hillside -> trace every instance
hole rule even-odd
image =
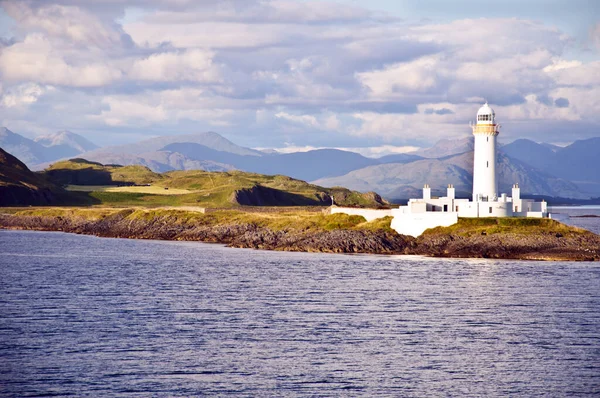
[[[45,205],[58,203],[66,199],[68,195],[63,189],[49,182],[44,177],[30,171],[24,163],[0,148],[0,206],[27,205]]]
[[[146,167],[140,166],[103,165],[96,162],[91,162],[84,159],[77,158],[66,161],[61,161],[53,164],[45,170],[43,174],[51,181],[59,185],[133,185],[150,184],[161,180],[163,178],[158,174],[153,172]]]
[[[458,154],[466,152],[473,151],[474,147],[474,140],[472,136],[459,139],[443,139],[435,143],[432,147],[419,150],[410,154],[428,158],[439,158]]]
[[[81,159],[55,163],[43,173],[49,179],[60,185],[69,185],[71,190],[86,191],[90,197],[106,205],[133,206],[191,206],[214,207],[259,206],[321,206],[330,204],[332,195],[338,205],[377,207],[387,205],[377,194],[354,192],[344,188],[323,188],[303,181],[280,175],[273,176],[236,171],[224,172],[210,172],[198,170],[188,171],[174,171],[161,174],[155,173],[143,166],[128,166],[106,165]]]
[[[600,195],[600,169],[597,165],[600,154],[600,137],[576,141],[563,148],[536,143],[528,140],[518,140],[501,148],[510,156],[554,176],[571,181],[576,184],[581,191],[594,195]]]
[[[162,149],[166,151],[177,152],[192,160],[210,160],[224,164],[229,164],[240,170],[265,174],[281,174],[304,180],[312,180],[328,176],[337,176],[345,174],[353,170],[379,163],[376,159],[367,158],[357,153],[332,149],[325,149],[285,154],[266,155],[261,157],[251,156],[244,156],[215,150],[199,144],[171,144]]]

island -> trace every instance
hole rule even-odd
[[[511,218],[461,218],[453,226],[428,229],[418,237],[397,234],[390,226],[391,216],[368,222],[360,215],[330,214],[331,202],[345,206],[389,208],[390,204],[374,193],[361,193],[341,188],[324,188],[284,176],[266,176],[252,173],[236,172],[177,171],[159,174],[141,166],[103,165],[79,159],[54,164],[43,172],[34,173],[10,154],[2,151],[0,155],[0,206],[0,228],[10,229],[65,232],[117,238],[174,240],[219,243],[233,247],[265,250],[398,255],[417,255],[443,257],[573,261],[600,261],[600,236],[585,230],[565,225],[551,219]]]

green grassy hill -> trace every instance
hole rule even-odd
[[[52,164],[42,173],[54,182],[63,186],[70,185],[92,185],[96,186],[111,185],[130,185],[151,184],[161,180],[162,176],[143,166],[102,165],[101,163],[93,162],[77,158]]]
[[[143,166],[130,166],[104,165],[82,159],[74,159],[53,164],[41,174],[56,184],[67,186],[71,190],[86,190],[89,197],[102,205],[127,206],[196,206],[218,208],[229,208],[243,206],[323,206],[330,205],[332,195],[337,205],[371,207],[380,207],[388,204],[375,193],[362,193],[339,187],[325,188],[281,175],[272,176],[238,171],[222,172],[210,172],[197,170],[185,171],[174,171],[161,174],[155,173]]]

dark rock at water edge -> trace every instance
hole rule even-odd
[[[511,233],[462,235],[458,234],[429,232],[417,238],[401,235],[385,230],[354,230],[350,229],[318,230],[296,230],[292,228],[285,230],[273,230],[250,223],[237,223],[217,225],[205,225],[190,223],[173,223],[169,217],[155,217],[148,220],[127,218],[134,210],[125,210],[96,220],[74,217],[31,216],[0,214],[0,228],[57,231],[94,235],[103,237],[195,241],[227,244],[231,247],[286,251],[385,254],[411,254],[440,257],[485,258],[539,260],[600,261],[600,236],[584,231],[568,234],[544,232],[525,234]]]

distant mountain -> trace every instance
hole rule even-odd
[[[443,139],[437,142],[433,147],[419,150],[411,153],[412,155],[416,155],[425,158],[439,158],[453,155],[471,151],[474,149],[474,138],[471,136],[460,139]]]
[[[546,164],[548,163],[555,153],[552,149],[546,146],[527,139],[519,139],[511,143],[501,147],[501,151],[512,158],[520,160],[530,165],[539,169],[544,169]]]
[[[60,159],[77,156],[80,153],[98,148],[97,146],[81,136],[67,131],[60,132],[39,137],[34,140],[29,139],[13,132],[4,127],[0,127],[0,147],[19,159],[26,164],[33,167],[38,164],[49,163]]]
[[[99,148],[99,147],[80,135],[67,131],[62,131],[52,134],[36,137],[34,141],[39,144],[47,148],[46,154],[46,158],[53,158],[50,160],[55,160],[63,158],[73,157],[84,152],[91,151]]]
[[[90,156],[90,160],[105,164],[116,164],[125,166],[130,165],[140,165],[145,166],[156,172],[164,172],[176,170],[194,170],[217,171],[227,171],[237,169],[234,166],[209,160],[196,160],[190,159],[180,153],[165,151],[155,151],[137,155],[127,154],[112,154],[108,153],[94,156]],[[43,168],[46,168],[50,165],[46,164]],[[90,154],[86,154],[82,156],[87,156]]]
[[[219,163],[232,165],[240,170],[271,175],[280,174],[303,180],[311,180],[328,176],[342,175],[356,169],[379,163],[376,159],[367,158],[357,153],[333,149],[325,149],[276,155],[276,154],[259,157],[253,156],[242,156],[231,153],[214,150],[203,145],[186,143],[184,144],[172,144],[164,147],[162,151],[176,152],[182,154],[188,159],[197,160],[211,160]]]
[[[361,191],[376,191],[386,198],[397,199],[411,197],[419,197],[422,186],[427,183],[439,194],[445,193],[445,187],[449,184],[454,184],[458,196],[470,197],[472,188],[473,152],[464,153],[440,159],[425,159],[405,164],[391,164],[371,166],[363,169],[353,171],[343,176],[316,180],[312,182],[322,186],[342,186]],[[500,192],[510,193],[510,189],[515,182],[520,183],[523,193],[550,196],[559,196],[577,198],[586,198],[574,184],[540,171],[524,163],[500,153],[498,157],[498,175]]]
[[[23,163],[30,164],[34,164],[44,162],[50,160],[46,148],[32,140],[15,133],[4,127],[0,127],[0,148],[4,149],[7,152],[20,159]]]
[[[100,158],[108,154],[121,154],[138,155],[158,151],[170,144],[181,143],[200,144],[217,151],[232,153],[237,155],[258,156],[266,155],[262,152],[239,146],[235,144],[218,134],[213,132],[191,134],[170,136],[162,136],[141,141],[136,143],[123,145],[106,147],[86,153],[84,157],[87,159],[92,159],[103,163]]]
[[[541,145],[549,149],[553,152],[557,152],[559,150],[563,148],[561,147],[553,144],[547,143],[541,143]]]
[[[315,184],[329,187],[336,186],[350,186],[355,190],[364,192],[376,190],[383,196],[389,198],[406,198],[404,194],[417,192],[425,183],[429,183],[432,187],[444,188],[448,183],[454,183],[458,193],[468,192],[471,177],[469,173],[462,168],[449,164],[437,159],[425,159],[406,164],[390,164],[376,165],[353,171],[343,176],[339,177],[320,179],[312,182]]]
[[[570,179],[574,181],[591,181],[600,182],[600,137],[597,137],[588,139],[576,141],[570,145],[558,150],[548,167],[548,172],[560,177]]]
[[[378,158],[377,159],[378,163],[382,164],[395,163],[399,163],[403,164],[412,162],[423,159],[425,158],[423,156],[415,155],[411,153],[405,154],[396,154],[388,155]]]
[[[583,191],[595,195],[600,195],[600,137],[576,141],[570,145],[563,148],[559,147],[549,147],[545,144],[538,144],[528,140],[518,140],[503,147],[502,150],[510,156],[554,176],[572,181]]]

